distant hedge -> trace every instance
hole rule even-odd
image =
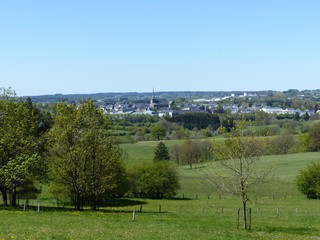
[[[199,129],[205,129],[210,126],[211,126],[214,131],[220,127],[220,122],[219,118],[216,114],[204,113],[186,113],[184,114],[180,114],[176,115],[171,118],[168,118],[165,120],[176,123],[183,126],[183,127],[188,129],[191,130],[195,128]]]

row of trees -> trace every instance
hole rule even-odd
[[[154,161],[168,160],[172,160],[176,162],[178,166],[183,165],[188,165],[192,169],[194,165],[203,162],[207,161],[212,159],[212,150],[210,142],[207,140],[199,141],[195,141],[187,140],[182,144],[175,144],[168,150],[167,146],[163,142],[159,142],[155,149],[154,154]]]
[[[190,130],[195,129],[193,128],[203,129],[207,128],[209,125],[215,130],[219,128],[220,126],[220,120],[218,115],[216,114],[202,113],[186,113],[184,114],[179,114],[172,117],[170,117],[166,118],[167,121],[174,122],[179,124]]]
[[[39,191],[39,185],[44,183],[49,185],[54,197],[58,199],[71,199],[76,209],[80,209],[85,204],[90,204],[92,209],[96,209],[100,203],[111,197],[123,195],[128,188],[127,176],[122,160],[123,154],[116,139],[110,136],[113,129],[112,121],[93,105],[93,101],[86,101],[77,106],[64,102],[54,105],[52,114],[42,111],[37,107],[33,105],[29,98],[25,100],[16,98],[14,92],[9,89],[1,89],[0,111],[0,190],[4,204],[17,205],[17,196],[30,197]]]
[[[40,191],[42,185],[47,185],[50,192],[54,198],[60,202],[71,201],[76,209],[80,210],[85,205],[90,205],[92,209],[96,209],[111,198],[123,196],[128,193],[129,196],[154,198],[173,197],[179,186],[177,173],[174,167],[161,159],[156,163],[140,166],[127,172],[122,161],[125,154],[120,148],[119,141],[113,135],[114,125],[110,118],[103,114],[101,110],[95,107],[93,101],[85,101],[78,106],[64,102],[52,105],[52,113],[46,112],[33,105],[29,98],[25,100],[16,98],[14,92],[6,89],[2,89],[0,104],[0,189],[5,206],[9,204],[13,206],[17,205],[17,197],[31,198],[36,196]]]
[[[196,164],[212,160],[214,156],[212,152],[212,145],[209,140],[190,140],[190,139],[181,144],[175,144],[168,149],[163,142],[159,142],[155,150],[155,155],[154,160],[172,160],[176,162],[178,166],[183,165],[189,165],[191,169],[195,163]],[[263,140],[267,143],[267,147],[264,148],[264,155],[276,155],[300,152],[312,151],[318,151],[320,139],[320,124],[316,124],[310,133],[301,135],[299,137],[293,134],[285,133],[272,137],[266,138]],[[247,129],[243,129],[242,132],[243,136],[246,137],[255,136],[256,131],[252,131]],[[227,136],[231,134],[227,132]],[[315,126],[319,125],[319,127]]]

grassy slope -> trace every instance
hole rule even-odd
[[[186,198],[194,198],[189,200],[142,200],[145,202],[132,202],[131,206],[115,207],[106,207],[104,211],[96,212],[85,211],[79,212],[69,210],[65,211],[56,211],[52,209],[38,213],[33,209],[23,212],[20,207],[19,211],[0,210],[0,238],[7,239],[320,239],[320,202],[315,200],[306,200],[296,189],[294,185],[294,179],[298,172],[311,162],[320,159],[320,153],[305,153],[288,155],[263,157],[260,167],[275,166],[275,174],[279,179],[280,184],[272,187],[281,189],[280,194],[273,198],[265,200],[262,205],[255,203],[249,204],[253,209],[253,231],[236,230],[236,211],[240,204],[238,199],[226,196],[222,196],[212,193],[208,196],[206,192],[201,189],[200,184],[202,176],[201,171],[205,165],[192,170],[185,166],[179,169],[181,180],[182,188],[178,195],[180,198],[184,193]],[[135,144],[126,144],[122,145],[129,155],[125,163],[129,165],[152,160],[154,148],[158,142],[142,142]],[[138,211],[142,203],[144,212],[136,214],[136,221],[132,221],[132,210]],[[180,141],[166,141],[168,147]],[[158,213],[159,204],[162,208],[163,213]]]

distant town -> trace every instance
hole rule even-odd
[[[41,96],[31,96],[32,101],[45,105],[65,99],[66,101],[78,104],[83,100],[89,98],[95,101],[95,103],[105,114],[116,115],[135,115],[140,114],[164,116],[171,116],[184,113],[193,113],[197,112],[218,113],[225,112],[230,114],[247,113],[258,111],[262,111],[266,113],[279,115],[284,114],[297,114],[301,115],[306,114],[310,115],[319,112],[320,94],[320,90],[307,90],[301,91],[292,89],[284,92],[271,91],[241,92],[236,91],[228,92],[157,92],[153,91],[148,93],[111,93],[63,95],[61,94]]]

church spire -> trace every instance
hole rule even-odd
[[[154,87],[153,89],[152,96],[150,102],[150,107],[151,109],[155,107],[154,106],[156,102],[155,94],[154,91]]]

